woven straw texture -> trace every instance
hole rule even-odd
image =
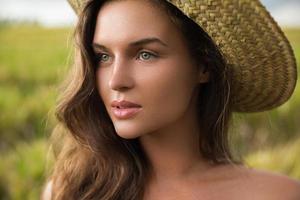
[[[255,112],[267,110],[277,107],[287,101],[293,92],[296,84],[297,76],[295,57],[288,41],[279,27],[262,4],[257,0],[167,0],[176,6],[206,31],[215,42],[225,57],[230,71],[233,75],[231,88],[234,110],[238,112]],[[84,0],[68,0],[78,14],[83,6]]]

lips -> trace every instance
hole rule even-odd
[[[118,109],[129,108],[137,108],[141,107],[141,105],[131,102],[123,100],[124,101],[113,101],[111,105],[113,107],[120,108]]]
[[[142,109],[141,105],[127,101],[123,101],[125,100],[121,101],[113,101],[111,105],[112,106],[112,110],[115,117],[119,119],[126,119],[130,118],[134,116]]]

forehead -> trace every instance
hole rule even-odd
[[[155,6],[147,0],[123,0],[121,1],[110,1],[105,3],[100,9],[97,18],[96,28],[95,30],[94,41],[109,40],[120,39],[118,40],[127,39],[134,39],[138,37],[153,36],[159,37],[163,37],[168,38],[172,33],[177,32],[177,29],[168,16],[164,10]]]

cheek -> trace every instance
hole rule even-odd
[[[147,89],[152,92],[148,94],[153,96],[153,103],[160,105],[165,108],[171,108],[175,109],[177,107],[186,106],[193,90],[197,84],[196,76],[193,70],[192,66],[186,65],[186,63],[174,62],[165,64],[166,67],[162,70],[158,72],[156,76],[152,76],[157,78],[147,85],[152,88]]]
[[[181,82],[181,80],[177,79],[175,80],[168,80],[171,81],[165,80],[164,80],[162,85],[160,86],[162,87],[157,87],[156,92],[153,92],[153,106],[157,108],[158,109],[154,109],[154,110],[170,115],[175,115],[179,112],[182,112],[188,105],[192,92],[193,87],[185,82]]]
[[[106,104],[108,100],[109,102],[108,85],[108,77],[109,76],[105,75],[105,71],[100,70],[102,69],[97,69],[96,74],[96,84],[98,92],[101,98],[104,102]]]
[[[166,125],[175,121],[183,115],[184,115],[190,105],[190,101],[197,83],[190,71],[176,70],[168,70],[159,74],[161,75],[154,80],[151,84],[148,84],[146,91],[152,91],[145,93],[144,98],[147,103],[148,108],[146,117],[149,117],[144,121],[148,121],[152,128]],[[176,65],[171,66],[175,67]],[[176,66],[179,68],[180,66]]]

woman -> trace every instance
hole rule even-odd
[[[288,99],[294,90],[296,79],[296,69],[294,57],[288,42],[276,24],[258,1],[211,1],[121,0],[92,0],[87,2],[69,1],[80,17],[76,31],[77,60],[74,66],[75,72],[62,97],[57,110],[57,116],[64,133],[63,143],[44,199],[58,199],[149,200],[164,199],[204,200],[222,199],[226,200],[243,199],[282,199],[293,200],[300,199],[300,183],[283,176],[255,170],[243,166],[241,161],[233,157],[228,144],[228,127],[232,111],[253,112],[267,110],[280,105]]]

